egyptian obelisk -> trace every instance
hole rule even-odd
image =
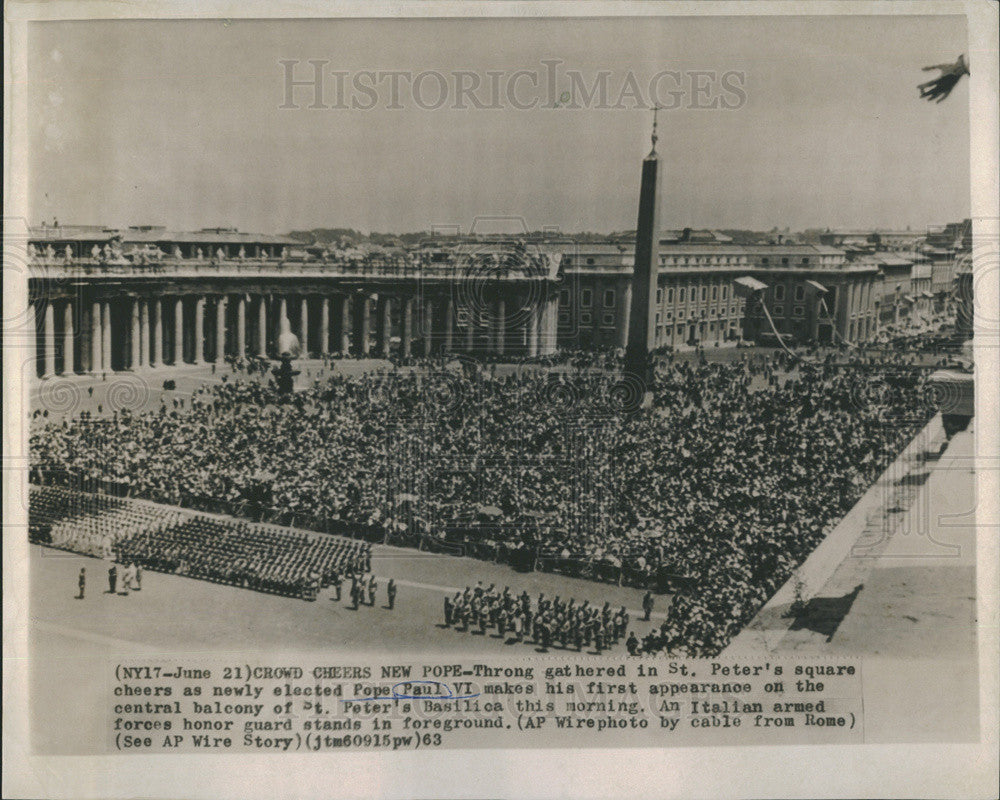
[[[632,285],[632,294],[628,335],[624,365],[625,373],[631,378],[641,381],[646,393],[652,390],[652,367],[649,354],[655,348],[655,309],[653,300],[656,296],[659,251],[660,173],[656,146],[657,138],[656,108],[653,116],[652,149],[643,161]]]

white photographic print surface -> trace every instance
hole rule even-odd
[[[997,766],[997,240],[997,7],[983,4],[392,3],[227,7],[164,2],[124,9],[108,4],[8,4],[5,32],[4,377],[4,794],[13,797],[991,797]]]

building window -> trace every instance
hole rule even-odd
[[[561,311],[559,314],[559,324],[564,326],[568,326],[570,322],[569,312],[565,311]]]
[[[799,305],[794,307],[793,312],[794,316],[799,317],[804,316],[804,307]]]
[[[581,312],[580,319],[581,325],[586,325],[588,326],[592,324],[592,316],[590,312]]]
[[[730,313],[731,315],[735,315],[736,313],[736,307],[737,306],[734,305],[730,306]]]
[[[713,308],[710,308],[709,312],[711,316],[715,316],[716,314],[716,310],[713,306]]]
[[[595,261],[595,259],[591,257],[590,257],[586,259],[586,263],[589,265],[594,265]]]
[[[726,300],[728,296],[728,286],[723,286],[722,288],[722,292],[721,296],[722,300]]]
[[[779,301],[783,301],[785,296],[785,289],[784,285],[779,284],[774,287],[774,300]]]
[[[468,311],[464,309],[459,309],[456,314],[456,320],[459,327],[467,327],[469,323],[469,315]]]
[[[602,326],[612,328],[615,326],[615,316],[613,312],[605,312],[602,316]]]
[[[569,306],[569,300],[570,296],[568,290],[565,289],[560,291],[560,295],[559,304],[562,306]]]
[[[671,305],[674,301],[674,289],[670,288],[667,292],[667,303]]]
[[[803,257],[802,259],[802,263],[803,265],[807,265],[809,262],[809,258],[807,257]]]
[[[710,321],[709,326],[709,331],[714,333],[715,329],[715,323]]]
[[[678,291],[678,303],[685,303],[685,289],[681,287]]]
[[[775,305],[773,310],[774,316],[780,316],[778,317],[784,316],[784,310],[783,305]]]
[[[677,312],[677,317],[679,320],[684,319],[685,315],[685,313],[682,309]]]
[[[763,257],[761,263],[764,265],[768,265],[769,263],[769,258],[767,257]]]
[[[607,289],[604,293],[604,308],[615,308],[615,300],[616,298],[614,289]]]
[[[714,284],[711,289],[711,298],[714,302],[717,298],[718,296],[718,287]]]
[[[783,265],[787,265],[789,264],[789,260],[787,257],[783,257],[781,262]]]
[[[661,321],[661,315],[658,311],[655,316],[655,324],[660,327]]]
[[[794,296],[796,301],[800,301],[804,300],[805,294],[805,290],[803,286],[797,285],[794,290]]]
[[[582,290],[581,295],[581,306],[585,308],[589,308],[592,303],[592,290],[588,288]]]
[[[702,286],[701,291],[701,301],[704,302],[707,300],[707,288]]]

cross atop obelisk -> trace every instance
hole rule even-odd
[[[656,296],[658,265],[660,194],[660,177],[658,156],[656,152],[657,134],[657,108],[653,108],[652,149],[643,161],[632,285],[632,297],[624,365],[625,372],[634,379],[641,381],[647,393],[651,391],[653,374],[649,353],[655,348],[655,309],[653,300]]]

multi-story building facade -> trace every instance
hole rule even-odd
[[[274,343],[284,323],[297,335],[305,353],[416,356],[447,352],[529,359],[563,349],[625,347],[631,302],[634,243],[627,241],[526,243],[508,240],[427,242],[410,250],[375,251],[305,247],[298,240],[216,228],[189,233],[148,226],[124,230],[63,227],[32,231],[29,241],[30,297],[36,328],[37,375],[128,370],[171,364],[219,362],[229,357],[274,355]],[[742,339],[774,342],[774,331],[792,341],[867,341],[877,329],[879,263],[848,261],[842,249],[810,244],[735,245],[713,237],[682,236],[661,241],[655,312],[655,347],[721,346]],[[746,278],[757,280],[758,292],[741,290]]]
[[[910,280],[910,285],[912,301],[912,319],[917,322],[928,322],[934,310],[933,277],[933,266],[929,258],[919,254],[914,257],[914,262]]]
[[[972,250],[972,230],[971,219],[967,218],[961,222],[947,224],[938,229],[927,232],[926,241],[927,246],[948,250]]]
[[[226,357],[274,355],[277,337],[285,324],[297,335],[305,354],[429,356],[442,351],[520,358],[555,352],[560,251],[515,243],[453,248],[444,259],[426,254],[329,253],[313,258],[296,240],[219,230],[174,234],[158,229],[131,229],[121,232],[102,229],[32,231],[28,241],[29,299],[37,375],[96,373],[189,363],[223,362]]]
[[[913,259],[899,254],[884,252],[879,252],[861,260],[876,266],[880,277],[877,288],[878,314],[881,326],[905,324],[909,321],[913,302],[912,291]]]
[[[660,243],[660,267],[655,302],[656,347],[716,346],[742,338],[756,340],[774,329],[793,340],[866,340],[877,330],[876,301],[876,265],[847,263],[843,251],[820,245],[744,245],[679,243],[666,240]],[[633,248],[624,243],[580,244],[564,255],[559,304],[559,342],[562,347],[623,347],[627,336],[631,286]],[[758,295],[739,291],[737,279],[751,277],[766,286]]]

